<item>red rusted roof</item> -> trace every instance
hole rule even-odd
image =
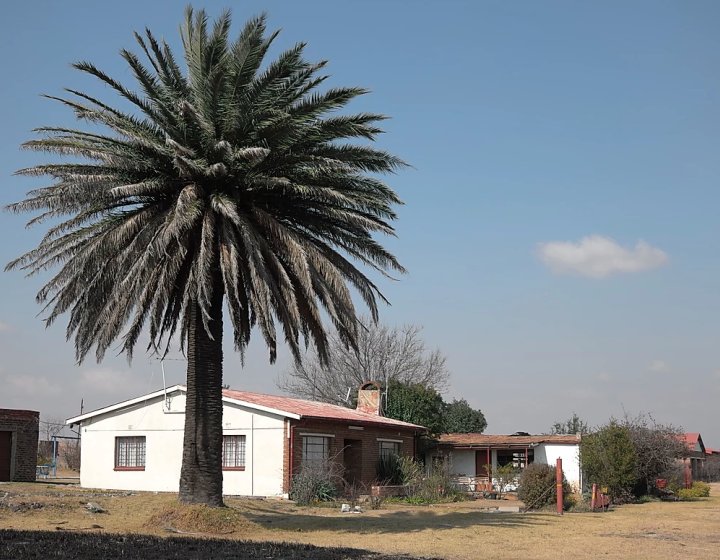
[[[580,441],[580,435],[530,435],[526,436],[500,435],[495,435],[472,433],[453,433],[451,434],[444,434],[439,437],[439,444],[444,445],[449,445],[457,447],[474,446],[486,447],[487,446],[494,447],[501,446],[528,445],[544,443],[567,444],[578,444]]]
[[[273,409],[283,412],[294,414],[304,418],[310,418],[379,425],[401,428],[420,430],[426,429],[421,426],[352,409],[330,404],[288,397],[224,389],[223,396],[227,398]]]
[[[701,437],[700,433],[692,432],[680,435],[680,439],[683,441],[690,452],[703,453],[707,452]]]

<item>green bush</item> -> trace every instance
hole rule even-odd
[[[688,489],[682,488],[677,491],[677,495],[681,500],[686,500],[710,496],[710,485],[706,483],[702,482],[693,482],[692,487]]]
[[[518,489],[518,497],[525,505],[527,509],[540,509],[546,506],[556,503],[557,496],[556,489],[556,475],[554,466],[537,463],[532,463],[524,469],[520,477]],[[564,508],[567,509],[573,500],[571,496],[571,489],[569,484],[563,474],[563,488]]]
[[[639,477],[636,466],[637,458],[630,431],[628,427],[613,420],[609,424],[582,438],[580,446],[580,455],[586,480],[590,483],[597,483],[602,486],[608,487],[608,492],[615,504],[633,500],[632,491],[638,481]]]

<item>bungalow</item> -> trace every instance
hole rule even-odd
[[[270,496],[287,495],[291,488],[293,475],[306,466],[328,461],[335,465],[346,482],[368,487],[376,480],[379,458],[389,454],[414,456],[418,437],[427,430],[421,426],[383,417],[380,413],[380,392],[377,385],[368,382],[359,388],[357,409],[286,397],[223,389],[223,492],[228,495]],[[79,425],[82,443],[80,482],[82,487],[130,490],[178,491],[183,441],[186,386],[178,385],[68,419],[67,425]]]
[[[683,463],[688,467],[693,480],[699,480],[703,478],[705,473],[706,454],[706,450],[700,433],[685,433],[680,436],[684,442],[686,447],[686,452],[683,458]]]
[[[564,473],[570,485],[577,489],[582,488],[582,479],[579,455],[580,435],[532,435],[522,432],[510,435],[490,435],[474,433],[462,434],[458,433],[441,435],[433,446],[426,451],[426,463],[448,460],[453,474],[459,477],[466,477],[470,479],[470,484],[484,487],[489,484],[488,464],[491,472],[497,468],[511,463],[520,470],[532,462],[554,465],[558,457],[562,459]]]

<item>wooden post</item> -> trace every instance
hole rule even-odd
[[[593,482],[592,486],[591,501],[591,511],[595,511],[596,506],[597,494],[597,484]]]
[[[557,505],[557,515],[563,515],[563,487],[562,480],[563,482],[562,459],[557,457],[556,464],[556,483]]]

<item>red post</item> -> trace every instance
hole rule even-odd
[[[686,489],[688,489],[692,487],[692,483],[693,483],[691,467],[688,463],[685,463],[684,468],[684,485]]]
[[[562,480],[563,482],[562,459],[557,457],[556,466],[556,483],[557,505],[557,514],[562,516],[563,512],[563,487]]]
[[[597,494],[597,484],[593,482],[592,486],[591,501],[591,511],[595,511],[596,506]]]

